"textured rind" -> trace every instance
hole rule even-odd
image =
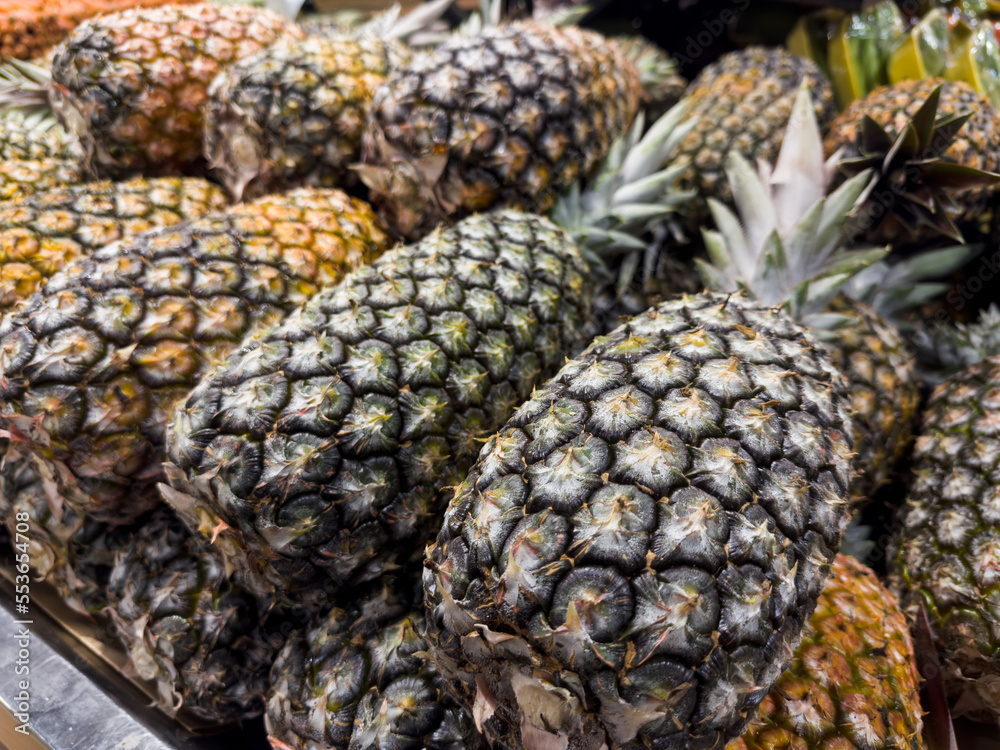
[[[237,200],[300,185],[323,186],[348,186],[357,180],[347,167],[360,160],[362,136],[375,89],[389,71],[409,58],[408,48],[401,43],[367,36],[356,39],[345,36],[335,39],[312,38],[283,40],[234,65],[218,77],[209,88],[205,117],[205,155],[210,165]]]
[[[850,299],[839,297],[828,308],[829,312],[847,319],[844,324],[828,331],[814,331],[833,353],[839,369],[847,381],[853,410],[855,463],[856,474],[851,486],[852,505],[858,506],[870,502],[876,490],[890,480],[897,464],[909,448],[920,401],[920,389],[914,355],[896,328],[874,309]]]
[[[14,3],[5,3],[5,7],[0,11],[0,59],[28,60],[40,56],[67,37],[81,22],[98,14],[111,12],[137,5],[149,7],[166,4],[177,5],[192,3],[196,0],[57,0],[18,0]]]
[[[276,13],[258,8],[205,3],[197,5],[131,9],[101,16],[78,26],[59,48],[53,59],[51,100],[57,115],[68,131],[78,137],[86,153],[88,169],[97,176],[117,178],[140,172],[147,176],[193,172],[203,169],[202,150],[203,110],[209,84],[223,69],[287,35],[301,36],[299,29]]]
[[[45,485],[31,467],[23,463],[0,472],[0,515],[11,538],[27,545],[28,563],[34,580],[44,580],[55,588],[61,599],[70,607],[83,614],[91,614],[101,611],[107,604],[106,588],[116,552],[126,543],[131,527],[113,527],[87,518],[63,504],[54,485]]]
[[[23,160],[4,160],[0,165],[0,203],[18,202],[41,191],[76,185],[85,182],[86,176],[79,160],[73,160],[57,158],[42,158]]]
[[[899,133],[937,86],[942,86],[937,112],[937,118],[955,114],[972,114],[941,158],[946,161],[989,172],[1000,172],[1000,118],[988,98],[964,82],[931,78],[919,80],[908,80],[876,88],[864,98],[854,102],[834,119],[824,140],[824,151],[829,154],[840,148],[844,149],[844,159],[859,156],[858,144],[859,128],[864,116],[869,116],[893,135]],[[990,194],[996,191],[994,187],[972,187],[955,193],[958,211],[954,219],[959,222],[975,221],[983,210]],[[902,239],[913,240],[914,236],[893,220],[890,214],[887,220],[877,223],[864,234],[869,242],[894,242]],[[891,195],[882,202],[891,209]]]
[[[183,708],[201,719],[221,724],[262,714],[269,666],[282,642],[280,636],[261,627],[266,609],[253,596],[229,582],[223,561],[212,550],[203,548],[167,507],[154,509],[132,536],[129,545],[118,554],[108,587],[109,606],[107,612],[130,658],[130,667],[139,677],[156,681],[159,705],[171,714]]]
[[[920,679],[908,626],[896,597],[879,582],[874,572],[850,556],[838,555],[832,566],[832,576],[824,588],[791,663],[761,706],[760,714],[741,738],[732,742],[726,750],[774,750],[781,747],[802,750],[923,750],[922,713],[919,701]]]
[[[415,54],[410,63],[395,71],[375,94],[371,126],[364,139],[364,165],[358,171],[388,219],[407,237],[423,236],[444,219],[459,219],[473,212],[502,206],[546,213],[577,180],[589,176],[606,154],[612,142],[628,128],[637,111],[640,95],[639,73],[618,46],[595,33],[572,27],[558,28],[529,23],[515,23],[469,35],[456,35],[432,51]]]
[[[825,349],[781,311],[763,309],[741,297],[705,294],[666,302],[593,343],[530,399],[486,446],[449,507],[437,542],[428,549],[424,582],[433,661],[460,703],[480,718],[486,738],[506,746],[527,748],[715,748],[741,734],[789,659],[822,588],[846,522],[852,432],[846,386]]]
[[[399,589],[397,580],[373,585],[371,590],[358,592],[345,603],[314,619],[307,628],[292,633],[271,668],[265,720],[274,747],[302,750],[474,750],[482,744],[471,715],[459,708],[443,691],[441,680],[426,656],[427,643],[423,635],[423,612]]]
[[[255,591],[270,592],[305,607],[323,603],[329,591],[378,576],[391,561],[421,547],[433,532],[445,501],[444,489],[460,481],[486,436],[502,425],[542,378],[555,371],[573,347],[591,303],[587,267],[569,237],[545,218],[508,211],[471,217],[414,245],[397,248],[316,297],[274,329],[265,331],[214,371],[173,414],[167,449],[176,467],[167,474],[177,494],[166,495],[185,520],[237,556],[233,566],[258,579]]]
[[[389,239],[369,206],[334,190],[302,189],[150,232],[101,248],[66,272],[53,276],[42,290],[0,320],[0,425],[19,434],[7,452],[6,461],[31,460],[42,476],[56,483],[66,502],[102,521],[125,524],[159,501],[154,487],[161,474],[168,413],[213,365],[239,346],[245,335],[258,326],[273,325],[323,287],[337,283],[347,271],[372,260],[385,249]]]
[[[161,226],[169,226],[224,208],[228,201],[224,190],[199,178],[137,178],[121,183],[102,181],[47,191],[13,205],[0,205],[0,312],[5,312],[17,302],[40,290],[46,279],[60,271],[65,271],[90,252],[113,242]]]
[[[832,87],[815,64],[781,49],[754,46],[727,54],[701,71],[687,88],[688,118],[699,117],[699,123],[687,136],[678,149],[677,159],[689,159],[690,165],[678,186],[699,191],[687,209],[693,227],[708,215],[707,198],[713,198],[728,204],[733,201],[723,162],[731,149],[737,149],[753,164],[762,159],[774,165],[781,146],[796,94],[803,80],[808,81],[820,132],[824,132],[836,113]]]
[[[78,143],[69,136],[63,128],[56,126],[45,129],[38,127],[31,127],[26,123],[11,116],[0,119],[0,161],[17,160],[61,159],[66,160],[78,159],[80,155]]]
[[[921,605],[925,605],[944,665],[945,686],[952,701],[954,713],[994,722],[1000,721],[1000,484],[996,479],[1000,463],[1000,358],[993,358],[963,371],[936,389],[929,402],[914,450],[914,480],[899,518],[900,532],[889,551],[891,587],[898,592],[907,614],[915,619]]]

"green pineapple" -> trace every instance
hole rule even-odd
[[[778,308],[764,308],[740,294],[705,294],[666,301],[591,344],[530,398],[485,447],[452,501],[425,565],[425,594],[432,659],[458,703],[476,714],[480,728],[493,745],[532,748],[720,747],[742,733],[781,671],[816,603],[847,520],[852,428],[847,388],[827,350],[807,330]]]
[[[998,419],[997,382],[1000,378],[1000,362],[994,340],[998,311],[990,310],[977,325],[957,327],[942,354],[948,364],[959,368],[932,393],[915,446],[913,464],[915,477],[898,518],[900,529],[889,550],[890,582],[911,619],[918,617],[920,608],[925,607],[941,658],[944,680],[954,714],[1000,724],[1000,512],[995,425]]]
[[[685,90],[691,116],[700,118],[702,124],[688,135],[680,153],[690,163],[682,186],[697,190],[697,197],[689,210],[689,225],[696,228],[708,215],[707,198],[713,198],[728,204],[732,199],[725,173],[725,160],[730,150],[735,149],[754,164],[760,158],[772,164],[777,157],[798,90],[805,81],[813,94],[813,109],[821,130],[825,130],[835,113],[832,87],[815,64],[779,48],[767,48],[755,46],[726,54],[703,69]]]
[[[385,558],[407,554],[426,539],[442,501],[438,490],[458,482],[484,437],[497,428],[546,372],[553,372],[575,343],[578,322],[589,314],[587,267],[569,237],[547,220],[513,211],[471,217],[451,228],[443,228],[416,245],[399,247],[323,292],[278,325],[249,341],[176,409],[170,426],[168,478],[175,490],[164,494],[188,524],[213,539],[262,596],[273,591],[307,607],[324,603],[329,591],[379,575]]]
[[[221,366],[175,413],[169,435],[171,489],[164,495],[190,525],[215,541],[256,591],[310,607],[321,606],[334,590],[377,576],[398,556],[404,559],[421,549],[445,500],[446,487],[458,483],[484,438],[500,425],[546,373],[552,373],[579,342],[595,288],[608,281],[601,258],[636,251],[636,236],[665,221],[680,198],[672,190],[682,165],[658,170],[687,130],[682,109],[665,116],[640,140],[635,132],[613,148],[600,178],[585,190],[571,192],[554,215],[578,239],[579,248],[550,221],[534,215],[505,211],[471,217],[414,245],[396,249],[315,298],[277,328],[263,332]]]
[[[66,503],[104,522],[126,524],[159,502],[157,490],[168,414],[215,362],[221,361],[252,329],[273,324],[321,288],[339,281],[346,271],[372,260],[390,241],[370,207],[335,190],[301,189],[141,234],[129,240],[105,246],[50,279],[43,289],[0,321],[0,424],[15,435],[6,451],[6,463],[29,461],[43,478],[56,484]]]
[[[962,241],[959,224],[977,223],[1000,178],[1000,121],[989,100],[963,82],[932,79],[905,81],[876,89],[860,101],[854,103],[834,120],[825,141],[828,153],[842,152],[841,170],[849,176],[866,169],[874,169],[876,177],[865,204],[859,208],[854,232],[872,242],[919,246],[941,235]]]
[[[766,305],[786,305],[796,319],[803,321],[831,348],[850,388],[854,417],[858,475],[852,486],[853,502],[860,505],[891,477],[894,466],[909,446],[920,394],[913,353],[890,318],[877,309],[849,296],[854,278],[886,250],[847,248],[854,217],[847,217],[863,197],[871,172],[859,172],[832,195],[822,215],[816,208],[833,175],[839,157],[835,154],[825,161],[817,124],[812,117],[808,95],[801,91],[790,119],[802,125],[788,130],[776,165],[755,169],[735,150],[727,159],[727,171],[739,217],[719,202],[708,199],[718,231],[703,231],[710,260],[697,262],[710,287],[721,290],[745,289]],[[923,290],[913,276],[942,276],[969,254],[953,249],[918,255],[893,272],[883,263],[853,288],[863,299],[880,305],[895,318],[904,304],[919,304]],[[933,116],[934,101],[921,110]]]
[[[160,507],[145,518],[116,557],[107,590],[110,603],[107,612],[129,656],[130,669],[141,678],[156,682],[159,706],[172,715],[182,709],[203,720],[221,724],[254,717],[263,712],[268,670],[282,641],[279,634],[262,626],[267,611],[254,597],[229,581],[222,559],[198,543],[168,509]]]
[[[640,93],[639,72],[615,44],[588,30],[518,22],[473,33],[455,35],[432,51],[416,53],[410,62],[394,71],[375,95],[370,132],[366,132],[359,175],[390,222],[406,237],[421,237],[445,219],[459,219],[477,211],[502,207],[547,212],[573,184],[592,175],[616,138],[625,133],[636,115]]]
[[[7,116],[0,119],[0,160],[6,161],[17,160],[36,160],[49,159],[72,160],[81,158],[81,148],[61,127],[43,122],[36,122],[37,118]]]
[[[426,657],[427,642],[423,637],[423,615],[397,581],[386,579],[353,596],[349,603],[314,619],[308,627],[291,634],[271,669],[266,720],[270,742],[276,750],[307,750],[318,747],[340,750],[368,748],[424,748],[428,750],[476,750],[481,742],[471,715],[458,708],[442,691],[440,679]]]
[[[348,166],[360,159],[361,140],[374,93],[389,71],[409,59],[409,49],[401,43],[379,38],[352,38],[347,36],[336,39],[321,38],[287,39],[235,64],[218,77],[209,88],[205,117],[205,154],[210,167],[237,200],[300,185],[347,186],[353,182]]]

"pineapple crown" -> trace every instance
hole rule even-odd
[[[374,16],[358,28],[354,34],[357,38],[368,37],[399,40],[422,47],[424,42],[417,37],[423,33],[432,34],[427,38],[434,41],[437,37],[426,30],[435,22],[452,6],[454,0],[431,0],[417,6],[404,15],[401,15],[401,7],[398,3],[393,5],[387,10]]]
[[[644,95],[648,98],[653,98],[654,94],[662,90],[670,91],[673,86],[687,84],[679,76],[675,60],[649,40],[641,36],[616,36],[609,39],[620,46],[627,58],[633,62],[639,72]]]
[[[921,377],[933,384],[939,384],[948,377],[968,367],[1000,354],[1000,308],[993,303],[989,308],[982,310],[977,320],[970,323],[941,324],[924,326],[916,331],[913,341],[921,362]]]
[[[873,308],[900,328],[910,327],[902,314],[926,303],[946,292],[951,286],[947,283],[929,280],[941,278],[962,266],[982,251],[982,245],[957,245],[928,251],[894,262],[883,260],[872,264],[847,280],[841,289],[846,295]]]
[[[955,191],[992,185],[1000,181],[1000,175],[946,161],[943,157],[972,113],[952,114],[936,118],[941,89],[940,84],[931,93],[903,129],[893,137],[869,115],[862,118],[857,138],[858,156],[841,160],[839,170],[850,178],[870,169],[874,174],[867,196],[877,201],[881,195],[892,195],[893,201],[883,221],[897,222],[909,236],[920,236],[919,230],[926,229],[961,243],[964,239],[953,219],[962,213],[952,196]],[[862,207],[856,219],[869,218]]]
[[[730,151],[725,166],[739,218],[724,204],[709,198],[709,205],[717,230],[702,230],[710,262],[695,260],[708,286],[725,291],[744,289],[763,304],[786,307],[797,320],[823,311],[849,278],[886,255],[887,248],[845,249],[844,229],[852,210],[864,196],[871,172],[860,171],[827,196],[827,189],[835,171],[839,152],[824,161],[821,137],[807,87],[804,83],[797,94],[775,168],[761,161],[756,171],[738,151]]]
[[[639,112],[630,130],[614,142],[596,175],[584,186],[578,183],[557,202],[550,215],[553,221],[571,234],[593,269],[608,274],[608,261],[623,256],[616,281],[619,290],[629,285],[642,263],[648,274],[658,248],[645,240],[649,234],[668,226],[675,234],[679,232],[673,220],[682,206],[694,196],[694,190],[682,190],[676,185],[687,166],[686,162],[673,160],[679,145],[698,122],[698,117],[686,120],[687,102],[681,102],[662,115],[643,136],[645,114]]]
[[[32,63],[15,59],[7,59],[0,67],[0,116],[8,116],[15,114],[23,118],[26,123],[32,123],[47,130],[57,124],[49,97],[51,78],[50,71]]]

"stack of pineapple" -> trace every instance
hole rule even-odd
[[[875,89],[838,114],[832,87],[816,64],[780,48],[747,47],[705,67],[676,106],[675,67],[651,47],[619,43],[569,24],[498,20],[492,13],[424,48],[406,42],[436,19],[444,5],[363,25],[316,24],[312,36],[286,18],[257,7],[204,3],[156,4],[97,16],[78,25],[51,53],[51,67],[17,63],[0,100],[16,113],[0,120],[0,510],[17,550],[84,614],[109,618],[138,675],[156,682],[160,706],[223,725],[264,713],[273,748],[923,748],[920,700],[910,627],[926,609],[956,710],[992,722],[1000,716],[1000,514],[996,459],[998,350],[963,348],[963,372],[954,343],[984,335],[953,330],[940,357],[956,372],[933,396],[920,429],[921,373],[910,345],[916,310],[948,289],[934,280],[951,272],[975,251],[952,246],[978,230],[1000,184],[1000,121],[988,98],[960,80],[908,80]],[[839,552],[850,518],[887,484],[908,484],[888,591],[871,570]],[[902,468],[915,432],[914,482]],[[31,544],[18,546],[16,523],[29,523]]]

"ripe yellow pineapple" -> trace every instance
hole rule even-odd
[[[918,693],[920,680],[907,623],[895,596],[880,583],[872,571],[853,558],[838,554],[832,566],[832,575],[824,588],[791,663],[761,705],[760,714],[742,737],[730,743],[727,750],[777,750],[781,748],[800,750],[923,750],[922,721]]]
[[[86,179],[82,165],[77,161],[53,158],[3,161],[0,165],[0,202],[6,203],[20,201],[39,192],[83,183]]]
[[[246,6],[203,4],[130,9],[97,17],[78,26],[55,52],[50,75],[38,67],[29,72],[35,83],[5,96],[8,106],[36,107],[47,100],[66,129],[81,141],[88,171],[100,177],[118,177],[140,172],[146,176],[194,172],[203,168],[202,147],[203,109],[209,84],[223,69],[287,35],[302,36],[298,28],[272,11]]]
[[[49,280],[41,292],[0,320],[0,424],[16,433],[5,462],[30,461],[45,480],[55,481],[65,502],[111,523],[127,523],[159,500],[154,486],[160,476],[165,426],[172,406],[186,395],[211,365],[238,347],[249,330],[274,323],[321,288],[337,282],[345,272],[377,257],[388,245],[388,237],[369,206],[336,190],[301,189],[158,229],[104,247]]]
[[[196,177],[137,178],[124,182],[101,181],[44,192],[12,205],[0,205],[0,312],[4,312],[16,303],[40,289],[45,280],[60,271],[66,270],[90,253],[114,241],[133,236],[158,226],[168,226],[222,209],[227,203],[227,197],[222,189]]]
[[[193,3],[198,0],[55,0],[3,0],[0,4],[0,58],[14,58],[24,60],[42,56],[45,52],[65,39],[79,23],[99,14],[113,12],[136,6],[181,5]]]

